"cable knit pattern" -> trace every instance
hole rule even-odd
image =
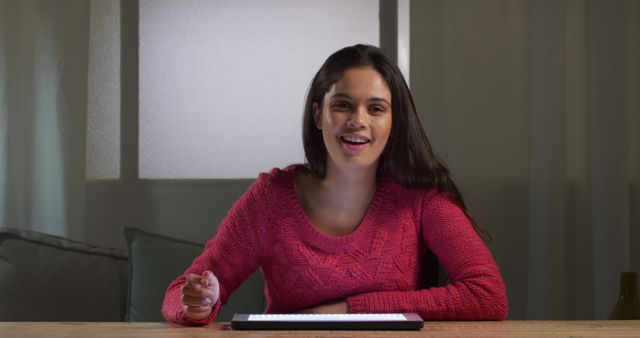
[[[221,224],[215,237],[207,243],[204,251],[185,272],[171,283],[166,292],[162,313],[168,321],[189,325],[202,325],[213,321],[234,290],[257,269],[261,269],[266,281],[267,313],[289,313],[337,300],[347,300],[350,312],[356,313],[395,312],[416,312],[426,320],[501,320],[506,317],[507,303],[504,283],[490,252],[474,230],[462,210],[445,196],[432,189],[414,189],[402,187],[389,177],[380,180],[372,203],[357,229],[349,235],[336,237],[321,233],[309,222],[295,193],[295,169],[290,167],[283,170],[275,169],[268,174],[262,174],[233,206]],[[180,302],[180,288],[189,272],[199,274],[210,269],[220,281],[220,297],[210,317],[200,321],[194,321],[185,317]],[[419,284],[423,258],[427,248],[434,252],[447,270],[451,282],[448,286],[419,290]]]

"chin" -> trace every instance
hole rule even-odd
[[[372,169],[377,170],[377,161],[364,161],[352,159],[348,159],[343,165],[339,166],[341,170],[355,171],[359,171]]]

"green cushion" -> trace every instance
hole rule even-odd
[[[127,277],[127,260],[125,251],[97,247],[55,236],[30,231],[4,228],[0,232],[0,321],[123,321],[125,312]]]
[[[162,301],[167,287],[173,279],[182,274],[191,264],[194,258],[203,252],[203,245],[176,239],[132,228],[125,228],[125,235],[128,244],[130,257],[129,264],[130,270],[129,297],[127,309],[127,320],[134,322],[155,322],[164,321],[161,312]],[[216,321],[229,321],[234,313],[261,313],[263,306],[263,293],[264,283],[260,273],[256,272],[231,296],[228,302],[222,309]]]

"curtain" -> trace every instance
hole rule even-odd
[[[617,301],[620,271],[640,271],[640,1],[573,0],[489,1],[428,1],[411,2],[411,85],[423,123],[436,151],[450,167],[477,221],[489,229],[495,240],[489,245],[504,275],[510,303],[510,319],[606,319]]]
[[[83,239],[85,175],[84,171],[86,123],[89,2],[81,0],[48,1],[25,0],[19,1],[1,0],[0,8],[0,226],[7,227],[30,229],[79,239]]]

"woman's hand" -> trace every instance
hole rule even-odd
[[[336,302],[320,305],[315,307],[302,310],[300,313],[328,314],[343,314],[348,313],[348,306],[347,301],[344,300]]]
[[[200,320],[208,317],[211,313],[213,306],[218,301],[219,295],[219,284],[217,279],[213,273],[207,270],[200,275],[194,274],[189,274],[186,278],[186,282],[181,288],[182,295],[181,300],[184,313],[186,316],[194,320]]]

